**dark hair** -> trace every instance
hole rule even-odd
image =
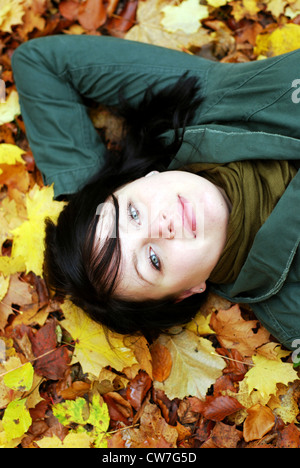
[[[121,257],[118,229],[119,207],[113,192],[121,186],[145,175],[152,170],[165,171],[182,144],[185,126],[192,120],[201,100],[197,78],[184,74],[173,85],[154,93],[154,85],[148,88],[141,102],[135,107],[131,105],[120,95],[119,115],[124,118],[125,125],[121,148],[117,151],[107,151],[105,163],[99,172],[79,191],[72,196],[60,215],[56,226],[48,219],[46,225],[45,277],[48,284],[59,295],[67,296],[96,321],[113,330],[123,334],[140,332],[145,334],[165,330],[174,325],[182,324],[190,321],[199,308],[204,294],[191,296],[180,302],[175,303],[175,296],[157,300],[133,301],[117,299],[114,295]],[[94,239],[98,218],[96,214],[98,206],[106,201],[111,196],[115,207],[116,223],[116,236],[108,238],[100,252],[95,252]],[[174,130],[174,140],[166,144],[162,133],[170,129]]]

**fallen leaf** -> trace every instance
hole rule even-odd
[[[300,433],[298,427],[293,423],[291,424],[290,424],[281,431],[278,436],[279,439],[277,445],[280,448],[299,448],[300,446]]]
[[[34,370],[31,363],[29,362],[22,365],[21,360],[17,357],[11,357],[4,365],[6,372],[3,378],[5,385],[9,388],[19,391],[30,391],[33,382]]]
[[[37,440],[36,443],[40,448],[91,448],[91,443],[92,445],[93,440],[86,431],[82,433],[69,433],[62,442],[55,434],[50,437],[44,437],[40,440]]]
[[[275,423],[275,417],[270,408],[257,404],[247,410],[248,415],[244,423],[243,430],[243,436],[246,442],[252,441],[253,440],[260,439],[272,429]]]
[[[26,397],[25,399],[12,401],[6,408],[4,414],[2,421],[3,425],[6,435],[8,441],[22,436],[26,432],[30,426],[32,421],[28,410],[26,407]]]
[[[88,435],[92,437],[95,448],[105,448],[107,445],[105,434],[109,426],[109,414],[108,407],[99,394],[94,394],[92,398],[92,402],[88,404],[84,398],[78,398],[75,400],[68,400],[53,406],[53,414],[57,417],[61,424],[68,426],[73,423],[77,424],[81,426],[81,433],[84,429],[83,426],[89,425],[93,426]]]
[[[137,24],[132,27],[125,35],[126,39],[138,41],[166,47],[173,49],[180,50],[187,49],[193,46],[199,47],[210,42],[209,34],[207,30],[201,27],[195,34],[188,34],[180,30],[175,33],[171,33],[165,30],[160,23],[163,16],[161,9],[164,4],[159,0],[146,0],[138,3],[137,16]]]
[[[57,219],[65,203],[55,201],[53,186],[40,188],[37,184],[26,195],[26,203],[28,220],[24,221],[21,225],[12,231],[13,239],[12,257],[23,257],[26,267],[26,273],[32,271],[38,276],[43,276],[44,247],[45,227],[45,219],[50,218],[54,223]]]
[[[216,332],[218,340],[224,348],[232,348],[236,349],[244,356],[250,356],[254,353],[255,349],[269,341],[270,333],[260,325],[257,320],[245,320],[242,318],[240,308],[238,304],[236,304],[227,310],[220,309],[212,314],[210,325]]]
[[[22,157],[22,154],[26,153],[20,148],[16,145],[4,143],[0,143],[0,164],[6,164],[15,165],[16,163],[20,163],[25,165],[25,161]],[[1,105],[0,107],[0,117],[1,115]]]
[[[248,387],[248,393],[250,394],[253,389],[256,389],[261,395],[264,398],[276,393],[278,383],[287,384],[294,381],[298,378],[297,372],[293,369],[293,364],[275,360],[271,360],[259,355],[254,355],[252,358],[254,365],[245,375],[245,381]]]
[[[148,391],[152,385],[152,381],[146,372],[140,371],[138,375],[128,384],[126,391],[127,400],[128,400],[136,411],[140,409],[142,403]]]
[[[225,366],[224,360],[214,353],[214,349],[210,341],[204,338],[198,337],[192,332],[186,330],[176,335],[161,335],[157,341],[164,346],[168,348],[172,358],[172,368],[169,377],[162,383],[155,381],[153,386],[157,389],[162,389],[170,399],[179,398],[181,399],[189,395],[204,398],[209,387],[220,377]]]
[[[77,17],[80,24],[87,30],[95,30],[99,27],[105,23],[107,15],[106,13],[106,9],[104,5],[102,0],[86,0],[79,4],[78,13]]]
[[[127,425],[130,425],[133,417],[133,410],[131,405],[129,401],[116,392],[110,392],[103,395],[104,400],[108,406],[110,418],[112,421],[122,422]]]
[[[219,421],[214,427],[211,433],[210,437],[214,444],[219,448],[236,448],[238,443],[242,438],[242,433],[234,426],[230,426]]]
[[[65,317],[61,324],[71,335],[75,343],[75,348],[73,356],[72,363],[80,362],[83,368],[83,371],[98,376],[103,368],[109,365],[118,371],[122,371],[125,366],[130,366],[137,363],[136,359],[132,350],[124,346],[123,340],[123,336],[115,333],[109,332],[107,338],[102,326],[89,318],[82,310],[74,305],[70,301],[65,301],[61,307]]]
[[[6,295],[9,287],[9,283],[10,279],[9,277],[5,278],[0,272],[0,301],[2,301],[2,300]]]
[[[157,381],[162,382],[166,380],[169,376],[172,366],[172,358],[170,353],[168,349],[158,341],[151,345],[150,350],[152,358],[153,372],[153,379]]]
[[[215,421],[221,421],[227,416],[231,415],[239,410],[245,408],[238,401],[238,400],[230,396],[224,395],[225,396],[221,395],[217,396],[206,396],[206,398],[202,405],[201,412],[205,418]]]
[[[33,352],[36,358],[34,365],[36,373],[48,379],[57,380],[63,378],[65,372],[68,367],[69,361],[69,355],[67,349],[64,347],[57,348],[56,324],[56,320],[49,320],[45,325],[38,330],[35,334],[31,333],[30,338]]]
[[[253,52],[257,55],[261,55],[267,57],[271,57],[286,53],[295,50],[299,48],[300,34],[300,27],[298,24],[288,23],[270,33],[265,34],[263,33],[258,35],[256,39],[256,45]]]
[[[205,18],[209,16],[208,7],[200,4],[198,0],[184,0],[178,5],[170,5],[164,6],[161,10],[164,15],[161,21],[161,24],[167,32],[175,33],[179,30],[184,32],[187,34],[192,34],[197,32],[201,26],[200,21]]]
[[[7,320],[10,315],[19,310],[22,314],[22,307],[32,303],[32,296],[29,289],[29,285],[23,281],[20,280],[19,275],[13,275],[8,278],[9,280],[9,286],[7,292],[5,296],[1,301],[0,306],[0,329],[4,329],[7,324]],[[19,309],[15,309],[14,304],[19,306]],[[1,257],[0,262],[1,264]]]
[[[0,104],[0,125],[10,122],[14,120],[16,116],[20,115],[21,112],[19,103],[18,94],[15,90],[12,90],[5,102],[1,103]]]
[[[145,407],[140,422],[140,429],[131,428],[122,431],[122,437],[126,442],[126,448],[167,448],[176,447],[176,442],[178,437],[178,433],[175,427],[169,426],[161,415],[159,408],[155,404],[148,403]]]

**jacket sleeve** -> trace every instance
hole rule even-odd
[[[14,76],[18,91],[22,116],[24,120],[28,139],[38,167],[43,175],[45,184],[54,184],[55,196],[71,193],[77,190],[83,181],[88,178],[100,167],[104,152],[104,147],[88,115],[87,110],[81,99],[79,91],[68,74],[68,69],[64,55],[68,56],[68,52],[59,40],[49,41],[50,37],[30,41],[19,46],[13,54],[12,61]]]
[[[82,99],[84,97],[107,106],[117,106],[119,101],[119,89],[123,88],[125,97],[135,104],[139,101],[148,87],[153,84],[162,87],[168,86],[180,77],[184,72],[189,71],[198,76],[204,89],[212,62],[201,58],[173,50],[112,37],[57,35],[30,40],[17,48],[12,57],[13,72],[19,95],[22,115],[25,123],[27,136],[37,164],[44,177],[46,184],[54,183],[55,195],[75,192],[92,175],[102,166],[105,152],[104,146],[94,128]]]

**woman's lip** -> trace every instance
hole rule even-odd
[[[179,198],[180,205],[183,224],[185,226],[195,235],[196,227],[196,217],[192,205],[188,200],[181,196],[178,196]]]

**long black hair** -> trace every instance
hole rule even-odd
[[[191,296],[177,303],[174,296],[158,300],[149,300],[141,301],[117,299],[114,293],[117,281],[121,257],[118,229],[119,207],[113,193],[121,186],[145,175],[152,170],[165,171],[182,144],[185,126],[194,118],[195,112],[202,100],[197,78],[184,74],[172,85],[154,93],[154,85],[149,87],[137,107],[130,104],[120,95],[119,115],[125,120],[124,133],[121,147],[107,152],[105,163],[99,172],[79,191],[72,196],[60,215],[56,226],[48,219],[46,225],[45,277],[48,284],[57,294],[66,296],[85,311],[94,320],[113,330],[123,334],[140,332],[145,334],[159,332],[173,326],[190,321],[200,307],[204,294]],[[116,234],[108,238],[100,252],[95,252],[94,239],[99,213],[98,207],[110,197],[114,201]],[[163,136],[164,132],[170,129],[174,131],[173,141],[166,143]]]

